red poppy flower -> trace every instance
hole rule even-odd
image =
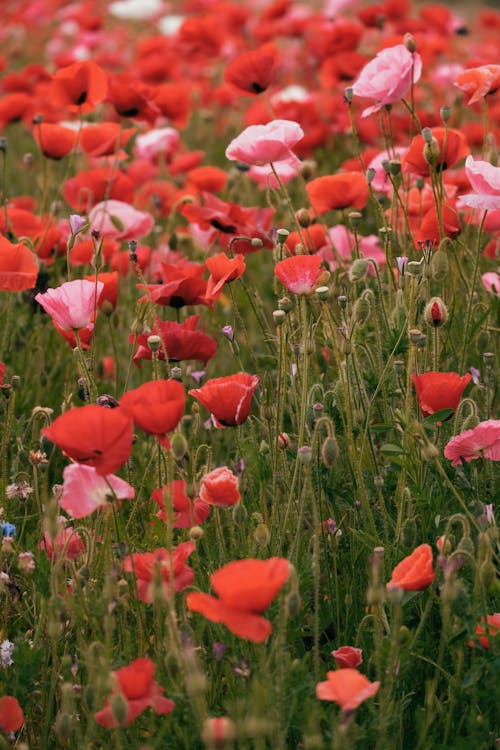
[[[38,274],[38,266],[34,255],[23,243],[13,244],[4,237],[0,235],[0,290],[5,290],[15,292],[31,289],[35,287]]]
[[[275,43],[271,42],[255,50],[245,51],[232,60],[226,68],[224,74],[225,81],[232,84],[241,91],[254,95],[264,92],[275,79],[279,60],[279,53]]]
[[[285,259],[277,263],[274,269],[274,274],[288,291],[298,295],[303,294],[312,294],[317,286],[321,284],[324,278],[328,278],[328,272],[323,269],[321,265],[323,259],[318,255],[297,255]]]
[[[456,410],[461,399],[463,392],[471,380],[472,375],[468,374],[461,376],[454,372],[428,372],[420,375],[414,374],[412,378],[421,410],[425,417],[445,409],[449,409]]]
[[[191,93],[185,82],[168,82],[163,83],[156,87],[154,95],[154,102],[163,116],[170,120],[173,125],[178,128],[183,128],[187,124],[191,109]]]
[[[94,206],[106,199],[122,201],[126,203],[133,203],[135,185],[129,176],[118,169],[112,170],[109,166],[80,172],[74,177],[65,181],[63,188],[63,195],[68,204],[74,209],[82,213],[86,213]]]
[[[80,136],[80,143],[82,150],[90,156],[98,157],[116,154],[119,148],[123,147],[136,131],[136,128],[130,128],[122,129],[119,123],[107,122],[89,125],[82,128]]]
[[[423,216],[418,229],[414,235],[414,243],[417,248],[422,243],[430,242],[434,245],[437,246],[442,238],[441,235],[441,229],[436,208],[437,207],[433,206]],[[461,232],[461,223],[457,212],[454,207],[447,203],[442,203],[441,218],[444,236],[454,238]]]
[[[168,449],[171,445],[166,434],[174,429],[184,414],[185,406],[185,393],[182,384],[175,380],[154,380],[146,383],[124,394],[120,401],[120,406],[131,417],[138,428],[149,434],[153,434],[162,445]]]
[[[302,244],[302,238],[306,244],[304,246],[307,252],[312,254],[328,243],[327,237],[324,226],[318,223],[316,224],[311,224],[307,229],[302,231],[302,237],[299,235],[298,231],[291,232],[288,236],[285,244],[291,254],[295,255],[295,248],[297,244]]]
[[[243,276],[246,267],[243,255],[239,254],[230,259],[224,252],[206,259],[205,264],[209,271],[210,275],[207,286],[207,292],[212,296],[218,294],[224,285]]]
[[[108,303],[113,310],[116,308],[119,288],[119,275],[118,271],[114,271],[110,272],[102,272],[97,275],[88,275],[84,277],[87,280],[101,282],[103,286],[96,303],[101,310],[104,303]]]
[[[55,444],[68,456],[76,462],[95,467],[98,474],[103,475],[114,473],[130,457],[133,433],[133,422],[129,415],[120,408],[110,409],[94,405],[72,408],[57,418],[50,427],[42,429],[42,435]]]
[[[211,621],[223,623],[232,632],[239,637],[259,643],[267,639],[272,631],[271,623],[261,615],[274,599],[290,575],[290,565],[287,559],[273,557],[267,560],[247,559],[228,563],[213,574],[210,579],[213,588],[219,598],[203,593],[192,592],[187,595],[186,601],[188,609],[198,612]]]
[[[211,307],[214,299],[207,293],[207,283],[202,277],[205,269],[205,265],[192,264],[180,267],[166,263],[161,264],[163,283],[146,285],[149,298],[156,304],[163,306],[169,306],[177,309],[186,305],[206,305]],[[138,285],[138,288],[144,288],[144,285]]]
[[[96,104],[102,101],[106,96],[108,85],[108,75],[101,67],[91,60],[74,63],[58,70],[53,77],[51,90],[52,98],[56,104],[67,107],[71,111],[91,112]]]
[[[18,121],[22,119],[26,121],[30,121],[35,113],[35,104],[32,96],[27,93],[21,92],[15,92],[1,96],[0,101],[0,127],[2,128],[10,123]]]
[[[363,209],[367,204],[369,193],[368,185],[365,175],[356,171],[324,176],[315,179],[306,184],[306,190],[312,207],[318,215],[334,209],[343,209],[349,207]]]
[[[316,695],[318,699],[333,701],[339,704],[345,714],[346,713],[353,711],[365,700],[375,695],[379,688],[380,682],[371,682],[357,670],[352,668],[346,668],[340,670],[327,672],[327,681],[317,683],[316,688]]]
[[[147,342],[150,335],[155,334],[160,336],[162,342],[156,356],[161,360],[177,361],[192,360],[201,360],[204,364],[215,355],[218,343],[209,336],[201,331],[196,330],[201,315],[191,316],[181,323],[170,321],[163,321],[158,317],[150,334],[130,335],[128,341],[137,343],[138,347],[132,360],[139,366],[141,359],[152,360],[152,352]]]
[[[188,152],[180,154],[174,158],[172,160],[169,165],[169,172],[171,176],[173,176],[187,172],[199,165],[204,158],[205,152],[201,150],[195,150],[197,151]]]
[[[113,74],[109,79],[108,95],[107,99],[114,107],[119,116],[129,119],[145,120],[149,122],[154,122],[160,112],[159,108],[154,102],[154,89],[144,83],[139,79],[127,74]]]
[[[435,127],[431,129],[433,138],[437,141],[438,154],[433,161],[433,168],[439,171],[443,171],[453,166],[460,160],[468,155],[470,150],[465,137],[461,131],[449,128]],[[421,134],[414,137],[402,160],[405,171],[415,173],[422,176],[430,176],[430,165],[424,156],[424,150],[426,143]]]
[[[362,663],[362,651],[361,649],[349,646],[343,646],[335,650],[331,653],[340,669],[351,668],[355,668]]]
[[[391,579],[387,584],[388,589],[398,587],[404,590],[409,591],[421,590],[427,587],[434,581],[435,575],[433,569],[433,561],[432,548],[427,544],[422,544],[415,549],[412,553],[401,561],[393,570]]]
[[[189,171],[187,176],[188,180],[188,185],[193,186],[196,190],[205,191],[211,193],[223,191],[226,186],[228,178],[228,174],[223,170],[217,167],[211,166],[199,166]]]
[[[457,79],[456,86],[470,96],[467,102],[469,105],[478,101],[489,94],[494,93],[500,86],[500,65],[491,64],[465,70],[458,74]]]
[[[217,423],[223,426],[236,426],[242,424],[248,417],[253,393],[259,382],[258,376],[243,373],[237,374],[209,380],[199,389],[193,389],[188,392],[211,412]]]
[[[200,499],[209,505],[221,507],[228,507],[236,505],[241,499],[238,486],[238,479],[227,466],[217,468],[203,476],[200,488]]]
[[[90,348],[90,343],[92,339],[94,331],[94,321],[85,327],[78,330],[78,338],[83,351],[85,351]],[[73,330],[63,329],[55,320],[51,320],[56,330],[63,339],[74,349],[78,346],[76,336]]]
[[[185,563],[195,549],[195,544],[191,542],[185,542],[178,545],[171,553],[166,548],[159,548],[151,552],[133,554],[124,560],[124,570],[135,574],[137,586],[137,593],[140,600],[149,603],[153,603],[155,579],[158,569],[166,594],[172,585],[175,592],[180,592],[193,583],[194,577],[194,571]]]
[[[5,695],[0,698],[0,728],[2,731],[7,733],[16,731],[21,728],[24,722],[24,713],[15,697]]]
[[[500,634],[500,613],[494,613],[494,614],[486,616],[486,620],[483,618],[476,628],[475,633],[481,646],[486,649],[489,649],[491,645],[490,639],[497,638]],[[468,646],[474,646],[474,641],[469,641]]]
[[[55,160],[60,160],[71,152],[75,146],[77,134],[75,130],[66,127],[51,123],[39,123],[34,129],[33,134],[35,139],[39,145],[42,152],[46,157]]]
[[[138,658],[127,666],[112,672],[115,682],[113,689],[103,708],[94,715],[95,721],[106,728],[112,728],[123,725],[128,727],[146,708],[151,707],[159,714],[168,714],[175,708],[175,702],[162,696],[164,689],[153,679],[155,668],[154,662],[146,658]],[[127,708],[124,720],[121,724],[115,716],[112,706],[113,700],[117,695],[121,695],[125,700]]]
[[[165,499],[169,498],[172,508],[172,526],[175,528],[188,528],[203,523],[210,513],[210,505],[198,497],[191,500],[186,494],[186,482],[183,480],[174,480],[172,493],[168,484],[163,488],[158,488],[153,491],[151,497],[160,507],[156,516],[166,523],[169,524],[169,514],[166,508]]]

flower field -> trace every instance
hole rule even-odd
[[[0,749],[233,750],[491,750],[500,744],[500,606],[498,504],[500,497],[500,165],[500,11],[478,3],[461,17],[449,6],[413,2],[173,0],[6,0],[0,32],[0,523]]]

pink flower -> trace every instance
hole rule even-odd
[[[94,317],[96,303],[104,287],[103,282],[93,282],[86,280],[74,280],[63,284],[55,289],[50,288],[44,293],[36,294],[35,299],[52,318],[57,325],[64,330],[71,330],[87,328]]]
[[[391,104],[403,98],[412,85],[419,80],[422,70],[422,63],[419,54],[409,52],[405,45],[401,44],[381,50],[362,70],[352,89],[354,95],[369,98],[376,100],[376,105],[363,110],[362,117],[366,117],[378,111],[386,105]]]
[[[473,208],[478,208],[484,210],[496,210],[500,209],[500,167],[496,167],[488,162],[480,160],[475,161],[470,154],[465,161],[465,173],[474,191],[474,193],[461,196],[461,202]]]
[[[148,213],[139,211],[125,202],[110,199],[97,204],[92,209],[88,215],[91,230],[99,232],[109,238],[126,241],[143,237],[151,232],[154,222],[153,217]]]
[[[60,507],[65,510],[74,518],[81,518],[89,515],[98,508],[108,506],[110,500],[114,499],[114,495],[118,499],[133,498],[135,493],[134,488],[125,481],[114,475],[101,476],[96,472],[95,468],[74,463],[66,466],[63,472],[63,489],[60,503]]]
[[[226,157],[231,160],[240,161],[253,166],[263,166],[270,163],[288,160],[291,164],[300,162],[291,150],[304,136],[304,132],[297,122],[286,120],[274,120],[265,125],[255,125],[247,128],[229,144],[226,150]]]
[[[500,297],[500,275],[496,272],[487,272],[482,275],[482,281],[485,288],[488,292],[495,295]]]
[[[480,423],[474,428],[463,432],[451,439],[445,447],[444,452],[445,457],[451,460],[453,466],[460,464],[462,459],[468,462],[481,457],[496,461],[500,461],[500,420],[487,420]]]
[[[382,151],[369,162],[368,169],[374,170],[375,174],[371,182],[373,190],[392,196],[393,192],[393,187],[388,174],[382,164],[392,159],[398,159],[401,161],[406,153],[407,149],[405,148],[397,147],[390,153],[387,151]]]
[[[362,651],[361,649],[349,646],[343,646],[338,649],[331,652],[340,670],[341,669],[348,668],[355,668],[362,663]]]
[[[228,507],[237,504],[240,500],[240,495],[238,487],[238,479],[229,468],[224,466],[216,469],[203,477],[199,494],[200,500],[210,505],[222,507]]]
[[[79,534],[70,526],[65,528],[61,528],[57,531],[56,535],[53,539],[49,532],[45,532],[43,540],[39,543],[39,549],[44,550],[50,559],[59,559],[63,557],[67,560],[72,560],[77,558],[85,552],[85,546],[83,541]]]
[[[322,258],[318,255],[297,255],[285,259],[277,263],[274,270],[276,276],[287,290],[295,294],[310,294],[314,292],[316,288],[328,274],[321,266],[322,262]]]
[[[153,129],[136,137],[134,149],[134,153],[137,158],[150,160],[160,153],[168,155],[172,154],[178,146],[180,141],[179,133],[173,128],[169,127]]]
[[[272,168],[268,165],[263,166],[252,166],[247,174],[252,179],[262,188],[278,188],[278,182],[274,174]],[[273,165],[283,184],[287,183],[297,175],[301,162],[293,154],[292,157],[282,161],[274,162]]]

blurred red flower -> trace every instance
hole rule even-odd
[[[481,100],[481,99],[489,94],[494,93],[500,86],[500,65],[490,64],[467,69],[458,74],[457,79],[456,86],[470,96],[467,102],[469,105]]]
[[[315,179],[306,184],[306,190],[312,207],[318,215],[334,209],[341,209],[349,207],[364,209],[368,200],[369,192],[367,180],[363,173],[356,171],[323,176]]]
[[[200,305],[213,306],[213,298],[207,294],[207,282],[202,278],[206,266],[193,263],[185,266],[177,266],[162,262],[161,267],[162,283],[145,285],[139,284],[138,288],[147,288],[148,296],[155,304],[172,307],[176,309],[188,305]],[[147,298],[141,297],[142,302]]]
[[[199,494],[201,500],[210,505],[221,507],[229,507],[238,503],[241,498],[238,487],[238,479],[227,466],[217,468],[203,476],[201,483]]]
[[[165,500],[168,497],[172,506],[172,526],[175,528],[189,528],[194,525],[198,525],[204,522],[210,513],[210,506],[201,499],[197,497],[192,500],[186,495],[186,482],[183,480],[174,480],[172,492],[170,490],[170,485],[166,485],[162,488],[158,488],[153,491],[151,497],[160,507],[156,516],[166,523],[169,523],[169,513],[166,507]]]
[[[461,131],[455,129],[442,127],[435,127],[431,129],[432,136],[437,142],[438,153],[433,162],[433,168],[439,171],[443,171],[453,166],[460,160],[468,155],[470,151],[465,137]],[[424,150],[426,143],[422,135],[418,134],[413,139],[402,160],[403,167],[406,172],[415,173],[422,176],[430,176],[430,165],[424,155]]]
[[[0,698],[0,728],[2,731],[7,733],[16,731],[21,728],[24,722],[24,714],[17,699],[12,696],[5,695]]]
[[[34,254],[23,243],[15,244],[12,243],[4,237],[0,235],[0,290],[16,292],[34,288],[36,284],[38,273],[38,265]]]
[[[264,92],[275,79],[279,60],[279,53],[275,44],[271,42],[257,49],[243,52],[231,61],[226,68],[224,74],[225,81],[235,86],[241,91],[255,95]]]
[[[108,75],[101,67],[91,60],[74,63],[58,70],[54,75],[50,92],[55,103],[67,107],[71,111],[91,112],[97,104],[105,98],[108,86]]]
[[[200,613],[208,619],[222,623],[237,636],[259,643],[267,639],[272,631],[271,623],[261,615],[274,599],[290,575],[290,564],[287,559],[274,557],[267,560],[247,559],[230,562],[210,576],[212,586],[219,598],[204,593],[190,592],[186,600],[188,609]]]
[[[104,707],[94,715],[95,721],[105,728],[113,728],[119,726],[129,726],[146,708],[151,707],[159,714],[168,714],[175,708],[175,702],[162,696],[164,689],[153,679],[156,665],[148,658],[138,658],[128,665],[112,672],[115,683],[110,696],[106,701]],[[113,698],[119,694],[125,699],[127,708],[123,722],[119,722],[112,709]]]
[[[218,423],[223,427],[241,425],[248,417],[253,393],[259,382],[258,376],[243,373],[213,379],[208,381],[199,389],[193,389],[188,392],[207,408]]]
[[[209,271],[210,275],[207,286],[207,290],[210,295],[214,295],[219,293],[225,283],[228,283],[241,277],[244,272],[246,267],[243,255],[237,253],[233,258],[229,258],[224,252],[222,252],[206,259],[205,264]]]
[[[277,263],[274,269],[274,274],[288,291],[298,295],[305,294],[312,294],[324,278],[328,278],[329,274],[322,266],[323,258],[318,255],[296,255],[285,259]]]
[[[129,415],[120,408],[110,409],[94,405],[73,408],[59,416],[49,427],[42,429],[41,434],[55,444],[68,456],[76,462],[95,467],[98,474],[103,475],[114,473],[130,457],[133,433],[133,422]]]
[[[199,360],[205,363],[215,355],[217,348],[217,342],[206,334],[196,329],[201,315],[187,317],[182,323],[165,320],[157,319],[150,334],[129,335],[129,342],[138,344],[133,360],[139,367],[141,359],[152,360],[152,352],[147,342],[150,335],[158,335],[161,339],[161,344],[157,353],[158,359],[163,360],[167,358],[171,362],[175,362],[187,360]]]
[[[171,553],[165,548],[158,548],[151,552],[133,554],[124,560],[124,570],[135,574],[137,586],[137,594],[139,599],[147,603],[153,603],[155,579],[158,570],[166,593],[172,585],[175,592],[180,592],[193,583],[194,577],[194,571],[185,563],[195,549],[195,544],[191,542],[184,542],[176,546]]]
[[[404,590],[409,591],[421,590],[429,586],[433,582],[434,578],[432,548],[427,544],[421,544],[408,556],[401,561],[393,570],[391,579],[387,584],[388,589],[398,587]]]
[[[60,160],[71,152],[75,146],[77,135],[76,131],[70,128],[51,123],[41,123],[34,126],[33,134],[43,154],[48,158],[55,160]]]
[[[490,638],[498,638],[500,631],[500,613],[494,613],[494,614],[486,616],[486,621],[483,617],[480,623],[476,626],[475,633],[481,646],[486,649],[490,649],[491,643]],[[473,646],[475,641],[469,641],[469,646]]]
[[[340,669],[351,668],[355,668],[362,663],[362,651],[361,649],[349,646],[343,646],[338,649],[332,651],[332,655]]]
[[[347,713],[355,710],[362,702],[376,694],[380,686],[380,682],[371,682],[357,670],[352,668],[339,669],[341,670],[327,672],[327,681],[317,683],[316,688],[316,696],[321,700],[326,700],[333,701],[339,704],[343,712]]]

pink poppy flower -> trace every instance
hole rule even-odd
[[[271,188],[275,189],[279,187],[277,179],[269,165],[262,166],[252,166],[247,174],[260,188]],[[298,173],[301,163],[295,156],[285,160],[272,163],[282,183],[286,184],[292,180]]]
[[[74,518],[81,518],[89,515],[97,509],[108,506],[114,496],[118,499],[132,499],[135,493],[134,488],[125,481],[114,475],[100,476],[93,467],[74,463],[66,466],[63,472],[63,489],[60,503],[60,507],[65,510]]]
[[[474,429],[464,431],[450,440],[445,447],[444,452],[445,457],[452,461],[453,466],[461,464],[462,459],[468,462],[481,457],[489,459],[493,461],[500,461],[500,420],[490,420],[479,423]]]
[[[321,266],[323,259],[318,255],[297,255],[285,259],[277,263],[274,270],[275,275],[285,287],[289,291],[295,294],[312,294],[320,284],[327,273]]]
[[[59,559],[64,556],[65,560],[73,560],[77,558],[85,552],[85,546],[83,541],[79,534],[70,526],[65,528],[61,528],[57,531],[56,535],[53,539],[49,532],[45,532],[43,540],[39,543],[39,549],[45,551],[49,559]]]
[[[154,224],[153,216],[146,212],[139,211],[126,202],[110,199],[99,203],[93,207],[88,216],[91,230],[99,232],[109,238],[125,241],[133,239],[138,239],[149,234]]]
[[[78,330],[88,327],[94,317],[96,303],[104,287],[103,282],[93,282],[86,280],[74,280],[65,283],[54,289],[50,288],[44,293],[36,294],[35,299],[52,318],[59,327],[64,330]]]
[[[136,578],[137,594],[140,600],[147,603],[152,603],[154,599],[156,574],[158,570],[165,596],[172,586],[175,592],[180,592],[193,583],[194,579],[194,572],[187,564],[187,560],[195,549],[195,544],[191,542],[182,542],[170,552],[167,548],[158,548],[151,552],[134,553],[124,559],[124,571],[133,572]]]
[[[134,153],[137,158],[142,159],[150,160],[160,153],[167,155],[172,154],[178,147],[180,140],[179,133],[173,128],[169,127],[153,129],[141,135],[137,136],[134,147]]]
[[[160,507],[156,517],[161,519],[164,523],[168,524],[170,520],[170,515],[165,505],[166,499],[171,503],[172,509],[172,526],[175,528],[189,528],[195,525],[199,525],[205,521],[210,513],[210,506],[198,497],[191,500],[186,493],[186,482],[183,480],[174,480],[171,492],[168,484],[162,488],[158,488],[153,491],[151,497]]]
[[[327,680],[316,684],[316,695],[318,699],[332,701],[336,702],[341,708],[344,713],[349,713],[355,710],[362,702],[376,694],[380,686],[380,682],[371,682],[363,675],[355,669],[351,668],[345,668],[340,670],[327,672]]]
[[[484,286],[487,291],[492,294],[500,297],[500,275],[496,272],[487,272],[482,275],[482,281]]]
[[[401,100],[409,90],[412,84],[419,80],[422,70],[422,62],[418,53],[411,53],[403,44],[381,50],[362,70],[352,89],[354,95],[369,98],[376,100],[376,104],[363,111],[362,117],[366,117],[378,111],[387,105]]]
[[[291,150],[304,136],[304,132],[298,123],[288,120],[275,120],[263,125],[254,125],[247,128],[229,144],[226,150],[226,157],[231,160],[240,161],[253,166],[263,166],[268,164],[287,160],[291,164],[300,162]]]
[[[338,649],[332,651],[332,655],[340,669],[351,668],[355,668],[361,664],[363,660],[362,657],[362,650],[351,646],[343,646]]]
[[[240,500],[240,495],[238,487],[238,479],[229,468],[224,466],[218,468],[203,476],[199,494],[201,500],[210,505],[222,507],[229,507],[237,504]]]
[[[461,196],[462,203],[473,208],[478,208],[484,210],[496,210],[500,209],[500,167],[496,167],[488,162],[480,160],[475,161],[470,154],[465,161],[465,173],[474,191],[474,193]]]

